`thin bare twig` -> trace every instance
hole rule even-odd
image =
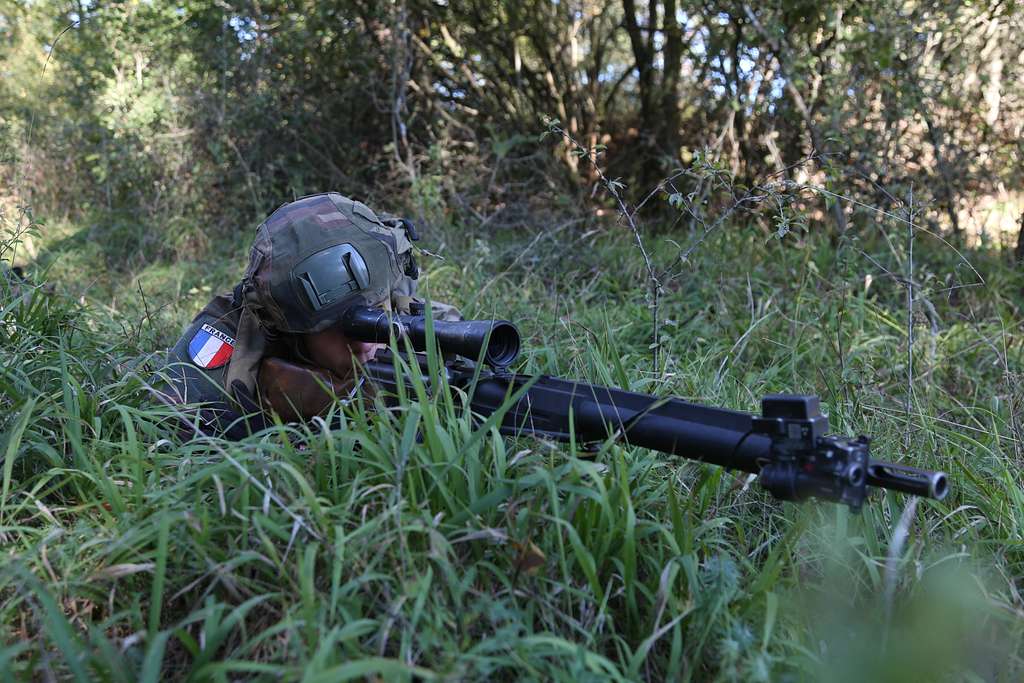
[[[911,186],[908,197],[907,214],[909,219],[907,239],[907,271],[906,276],[907,308],[907,387],[906,408],[908,416],[907,428],[905,432],[904,443],[905,450],[910,450],[911,424],[910,416],[914,401],[913,400],[914,387],[913,364],[914,327],[913,323],[914,307],[914,287],[913,276],[914,272],[913,257],[914,231],[913,227],[914,217],[914,208],[913,187]]]
[[[404,2],[398,5],[394,28],[395,46],[393,53],[391,89],[392,93],[391,112],[391,120],[393,151],[396,162],[406,170],[411,186],[417,182],[417,169],[408,137],[408,128],[403,116],[407,108],[407,96],[408,84],[413,61],[413,57],[410,48],[410,32],[408,26],[408,11]]]
[[[577,154],[589,162],[597,174],[600,182],[614,199],[620,214],[627,222],[634,236],[638,248],[643,258],[649,281],[649,294],[651,302],[653,329],[653,342],[651,346],[653,353],[653,371],[656,376],[659,372],[660,346],[660,330],[659,311],[660,297],[663,287],[643,240],[635,216],[636,211],[630,211],[618,190],[624,185],[616,180],[608,179],[597,160],[599,150],[586,148],[572,137],[569,132],[560,127],[557,121],[547,121],[549,131],[559,135],[573,146]]]

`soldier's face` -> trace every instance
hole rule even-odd
[[[320,332],[309,334],[304,336],[307,352],[311,360],[318,366],[329,370],[343,378],[350,375],[356,362],[364,363],[372,359],[378,350],[384,347],[384,344],[368,343],[357,340],[351,339],[341,330],[339,325]]]

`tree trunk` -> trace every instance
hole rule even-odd
[[[1022,213],[1019,223],[1020,223],[1015,251],[1015,260],[1019,263],[1024,264],[1024,213]]]
[[[684,48],[682,28],[677,18],[676,0],[665,0],[663,23],[664,21],[665,42],[663,50],[663,79],[661,93],[660,113],[662,117],[662,127],[658,138],[658,146],[676,162],[678,162],[681,144],[681,122],[679,102],[679,86]]]
[[[646,186],[650,183],[655,164],[650,163],[650,135],[659,128],[656,121],[657,116],[654,98],[655,80],[654,51],[644,39],[638,20],[636,4],[633,0],[623,0],[624,22],[637,68],[641,116],[641,124],[639,128],[639,143],[644,151],[641,155],[638,179],[641,185],[640,192],[645,192]]]

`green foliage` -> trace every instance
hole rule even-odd
[[[540,193],[551,202],[594,181],[593,171],[565,140],[554,144],[551,164],[546,143],[533,142],[541,118],[550,114],[586,150],[602,150],[602,164],[634,204],[701,155],[749,187],[772,178],[833,193],[806,193],[793,209],[811,225],[829,224],[836,194],[891,212],[913,190],[925,222],[965,238],[1007,243],[1021,210],[1019,129],[1022,114],[1020,4],[939,3],[779,3],[751,8],[733,3],[595,0],[564,3],[464,2],[441,4],[419,0],[389,5],[364,1],[226,3],[106,2],[70,7],[52,0],[28,3],[9,0],[0,5],[0,126],[3,156],[21,159],[28,185],[18,189],[38,208],[60,216],[101,211],[123,219],[161,223],[178,218],[189,236],[154,256],[193,256],[202,234],[230,235],[250,216],[265,213],[287,198],[335,187],[389,209],[403,208],[440,225],[446,205],[473,206],[483,223],[496,205],[530,201]],[[686,175],[671,195],[703,197],[700,180]],[[792,229],[789,211],[765,219],[779,236]],[[869,229],[875,216],[854,208],[848,221],[859,231]],[[736,198],[711,197],[720,209]],[[832,214],[841,232],[848,219]]]
[[[0,1],[0,542],[0,677],[120,681],[273,679],[346,680],[1019,680],[1022,676],[1022,395],[1021,270],[971,241],[991,199],[1010,212],[1021,183],[1020,3],[816,3],[570,2],[97,2]],[[899,493],[875,497],[859,517],[831,505],[778,505],[743,476],[608,442],[595,454],[533,440],[507,440],[462,413],[450,395],[415,386],[393,411],[360,403],[344,410],[345,429],[278,425],[242,443],[181,439],[171,410],[154,404],[145,385],[151,358],[212,295],[237,283],[252,225],[287,198],[337,189],[386,210],[407,210],[432,228],[423,241],[424,290],[474,316],[515,318],[528,336],[522,368],[751,411],[765,392],[819,393],[836,431],[872,434],[878,455],[950,472],[951,498],[913,506]],[[645,264],[612,196],[593,193],[597,157],[614,193],[644,208],[639,228],[653,263]],[[651,272],[660,277],[657,342],[645,294]],[[1008,236],[995,231],[975,241],[1004,247]],[[537,137],[544,115],[560,134]],[[665,362],[649,371],[653,344]]]
[[[114,312],[99,300],[126,300],[135,283],[109,281],[109,294],[75,303],[59,291],[45,297],[39,284],[3,301],[3,471],[0,524],[9,556],[1,572],[4,675],[113,680],[264,678],[343,680],[375,675],[385,679],[777,680],[785,676],[822,680],[967,677],[1018,678],[1021,642],[1013,578],[1021,572],[1018,532],[1024,508],[1010,466],[1019,448],[1014,408],[1022,398],[1006,368],[1020,367],[1024,350],[1006,330],[1020,313],[993,288],[958,290],[960,299],[935,299],[942,320],[973,310],[972,321],[952,322],[929,338],[925,321],[917,327],[917,380],[908,412],[901,359],[905,339],[899,287],[823,277],[835,255],[821,242],[768,241],[724,230],[690,260],[701,275],[666,293],[668,366],[660,377],[646,374],[647,310],[629,302],[644,266],[626,235],[595,236],[570,264],[537,240],[496,240],[488,251],[466,251],[429,270],[425,283],[434,296],[464,302],[468,315],[502,314],[520,320],[529,340],[524,367],[750,410],[765,391],[803,390],[821,393],[837,430],[874,434],[876,452],[949,471],[955,484],[949,501],[920,503],[897,555],[891,540],[907,498],[894,494],[875,498],[859,517],[829,505],[780,506],[736,474],[610,443],[591,455],[531,440],[509,441],[462,415],[447,393],[430,398],[418,382],[396,411],[355,404],[344,414],[345,428],[277,426],[242,443],[179,440],[169,412],[147,399],[145,354],[169,331],[129,325],[145,305]],[[919,272],[939,274],[956,265],[945,248],[917,246]],[[771,315],[742,346],[750,301],[763,300]],[[1021,276],[978,254],[974,266],[1018,288]],[[146,305],[161,310],[172,292],[156,291]],[[861,245],[878,259],[887,259],[884,242]],[[188,301],[157,315],[187,318]],[[747,263],[743,274],[724,264]]]

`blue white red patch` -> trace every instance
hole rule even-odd
[[[207,324],[203,324],[193,337],[189,343],[188,350],[190,358],[198,367],[206,369],[213,369],[223,366],[229,361],[233,351],[235,340],[219,330]]]

